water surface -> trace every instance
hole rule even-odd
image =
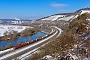
[[[5,41],[1,41],[0,43],[2,48],[3,48],[9,44],[12,44],[13,46],[17,45],[21,43],[27,42],[33,40],[34,40],[41,36],[45,36],[46,34],[42,32],[40,32],[36,33],[36,34],[32,36],[28,36],[24,37],[21,36],[17,39],[9,40]]]

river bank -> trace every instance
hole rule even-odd
[[[0,42],[2,50],[4,50],[8,48],[12,47],[16,45],[18,45],[22,43],[28,42],[32,40],[34,40],[42,36],[45,36],[46,34],[42,32],[37,32],[37,33],[31,36],[24,36],[26,37],[21,36],[15,40],[16,39],[11,40],[3,41]]]
[[[4,33],[2,34],[5,35],[0,37],[0,41],[4,41],[14,39],[16,39],[21,36],[29,36],[30,35],[31,36],[37,33],[40,29],[38,26],[34,26],[33,28],[27,28],[21,31],[21,32],[18,30],[19,31],[13,30],[12,29],[7,31],[8,30],[4,31]]]

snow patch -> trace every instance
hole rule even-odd
[[[86,13],[90,13],[90,10],[81,10],[81,14],[79,15]]]
[[[11,31],[12,30],[20,32],[25,29],[28,28],[33,28],[29,26],[24,26],[12,25],[0,25],[0,36],[5,36],[3,34],[7,31]]]
[[[57,20],[63,20],[68,21],[74,17],[74,15],[70,15],[72,16],[64,17]]]
[[[41,59],[53,60],[55,60],[52,56],[48,55],[45,56]]]
[[[49,20],[54,21],[58,19],[59,18],[61,18],[67,15],[53,15],[55,16],[51,16],[40,20]]]

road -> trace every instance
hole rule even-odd
[[[51,37],[52,38],[52,37],[61,33],[60,30],[57,27],[55,27],[57,30],[54,34],[42,40],[35,43],[31,45],[29,45],[24,47],[13,51],[13,52],[10,52],[9,54],[4,55],[4,56],[0,57],[0,60],[11,60],[17,56],[22,56],[18,58],[21,60],[22,58],[26,57],[24,55],[25,55],[25,53],[28,54],[28,51],[30,53],[34,52],[34,49],[38,48],[39,47],[48,42]],[[22,57],[23,56],[23,57]]]

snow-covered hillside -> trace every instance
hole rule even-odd
[[[3,33],[7,31],[11,31],[12,30],[20,32],[25,29],[28,28],[33,28],[29,26],[23,26],[11,25],[0,25],[0,36],[3,36]]]
[[[44,19],[40,19],[43,20],[49,20],[54,21],[58,19],[58,18],[62,18],[66,16],[67,15],[55,15],[48,17]]]
[[[74,19],[78,17],[80,15],[84,14],[85,13],[89,13],[90,15],[90,10],[82,10],[80,11],[75,15],[74,16],[72,19]]]
[[[68,21],[74,17],[74,15],[69,16],[65,17],[58,19],[59,20],[63,20]]]
[[[90,13],[90,10],[81,10],[81,14],[88,13]]]
[[[68,21],[76,18],[80,15],[86,13],[90,13],[90,10],[81,10],[76,14],[73,13],[72,15],[54,15],[41,19],[42,21],[45,20],[55,21],[56,20],[63,20]]]

